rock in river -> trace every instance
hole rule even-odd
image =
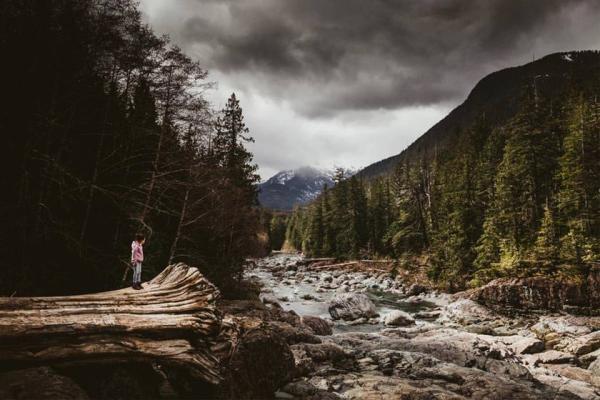
[[[334,296],[329,303],[329,312],[333,319],[337,320],[341,319],[349,321],[364,317],[369,318],[377,316],[376,307],[366,294],[362,293],[342,293]]]
[[[332,335],[332,329],[328,322],[320,317],[304,315],[301,319],[302,324],[307,326],[317,335]]]
[[[407,326],[415,324],[414,318],[409,314],[403,311],[395,310],[384,316],[383,321],[385,325],[390,326]]]

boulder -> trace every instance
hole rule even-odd
[[[462,325],[468,325],[481,323],[483,321],[488,321],[493,320],[497,317],[492,311],[470,299],[460,299],[445,306],[441,311],[439,322],[446,323],[452,323]]]
[[[540,364],[570,364],[576,362],[576,358],[571,354],[558,351],[554,350],[549,350],[544,352],[535,354],[526,355],[524,359],[528,364],[536,366]]]
[[[582,366],[585,367],[589,366],[590,364],[599,358],[600,358],[600,349],[597,350],[586,354],[579,357],[579,361]]]
[[[542,316],[536,324],[531,327],[531,329],[538,337],[543,338],[550,334],[558,336],[578,336],[587,334],[592,332],[592,327],[596,322],[596,318],[564,316]]]
[[[69,400],[85,400],[89,398],[85,391],[70,378],[60,375],[50,368],[46,367],[34,368],[10,371],[0,374],[0,398],[7,400],[27,400],[31,399],[48,400],[60,399]]]
[[[403,311],[398,310],[394,310],[384,316],[383,321],[385,325],[390,326],[405,326],[414,325],[415,321],[413,317],[409,314]]]
[[[600,331],[595,331],[588,334],[575,338],[565,349],[578,356],[580,356],[594,351],[600,348]]]
[[[545,348],[544,343],[540,340],[533,337],[511,336],[507,336],[501,337],[498,340],[504,343],[517,354],[532,354],[542,352]]]
[[[600,377],[600,360],[598,359],[597,359],[589,365],[588,370],[594,375]]]
[[[362,293],[341,293],[335,295],[331,300],[329,306],[329,312],[333,319],[337,320],[341,319],[349,321],[355,320],[362,317],[369,318],[377,316],[376,307],[366,294]]]
[[[422,293],[425,293],[429,290],[426,286],[416,283],[410,286],[407,290],[405,294],[408,296],[414,296],[418,295]]]
[[[319,317],[313,316],[302,316],[301,322],[308,327],[317,335],[332,335],[332,329],[329,323],[325,320]]]
[[[234,352],[228,361],[226,367],[229,376],[226,382],[222,386],[227,398],[271,398],[277,389],[291,380],[294,369],[294,357],[288,345],[282,336],[273,330],[260,326],[245,333],[241,336]]]
[[[270,305],[277,308],[281,308],[281,305],[279,304],[279,300],[273,295],[269,293],[262,293],[260,296],[260,300],[266,305]]]

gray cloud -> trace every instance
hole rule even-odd
[[[552,52],[600,47],[600,2],[595,0],[178,0],[141,0],[141,6],[153,28],[161,33],[168,33],[177,44],[209,70],[220,87],[211,97],[217,107],[222,106],[227,95],[235,90],[241,99],[248,124],[257,141],[253,148],[264,178],[281,169],[307,164],[326,166],[335,163],[359,167],[397,153],[463,100],[478,80],[495,70],[525,63]]]
[[[554,41],[556,31],[566,37],[598,18],[598,2],[591,0],[492,0],[482,1],[450,0],[446,1],[420,0],[393,1],[389,0],[243,0],[194,0],[184,2],[184,8],[203,10],[199,13],[189,12],[178,27],[184,47],[196,48],[198,56],[206,60],[208,67],[246,79],[252,77],[261,91],[272,97],[281,93],[282,84],[295,90],[294,109],[310,116],[321,116],[345,110],[378,109],[456,101],[484,74],[513,60],[523,62],[529,60],[533,52],[553,51],[557,42],[536,40],[550,35]],[[572,26],[571,16],[583,7],[585,11],[578,16],[585,19]]]

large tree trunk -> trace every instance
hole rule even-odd
[[[176,264],[168,267],[140,290],[126,289],[87,295],[56,297],[0,298],[0,358],[4,366],[57,365],[76,365],[97,362],[117,362],[148,361],[187,369],[192,376],[213,384],[220,383],[219,364],[210,349],[219,334],[221,323],[215,308],[215,301],[219,294],[218,290],[195,269],[182,264]]]

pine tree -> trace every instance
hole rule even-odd
[[[389,182],[387,179],[379,178],[371,183],[368,205],[369,217],[368,215],[369,237],[369,248],[371,252],[379,255],[383,255],[388,251],[383,241],[384,237],[389,227],[390,221],[390,203]]]
[[[336,254],[336,246],[335,231],[333,225],[333,213],[331,205],[330,196],[330,190],[327,185],[324,185],[323,191],[320,197],[322,203],[323,219],[323,245],[322,254],[328,256]]]
[[[323,209],[322,202],[316,201],[310,208],[310,222],[308,242],[309,254],[317,257],[323,255],[324,239],[324,228]]]
[[[363,184],[362,184],[354,174],[349,181],[349,194],[350,210],[352,217],[352,237],[353,237],[351,246],[352,250],[352,255],[354,258],[358,257],[361,250],[366,246],[368,239],[368,219],[367,200]]]
[[[534,248],[535,259],[545,262],[553,271],[559,261],[560,251],[560,243],[555,219],[553,211],[548,202],[544,208],[544,213],[541,225],[538,232]]]
[[[475,247],[476,257],[474,261],[475,272],[473,280],[470,282],[472,286],[478,286],[500,276],[499,266],[501,255],[501,240],[496,228],[497,224],[495,220],[496,211],[490,208],[483,224],[483,232]]]
[[[390,226],[386,235],[385,240],[389,242],[397,257],[405,253],[413,253],[421,251],[429,246],[429,230],[427,212],[427,204],[429,196],[425,189],[424,168],[420,167],[413,167],[408,162],[398,165],[391,179],[393,196],[397,209],[397,214]]]
[[[245,148],[244,144],[254,142],[254,139],[248,135],[249,130],[245,124],[242,109],[235,94],[233,92],[221,114],[217,119],[215,126],[216,130],[216,134],[213,145],[213,154],[223,167],[227,169],[229,178],[235,186],[245,190],[251,198],[256,196],[256,191],[255,186],[258,182],[260,178],[256,173],[257,169],[256,165],[252,163],[253,155]]]

